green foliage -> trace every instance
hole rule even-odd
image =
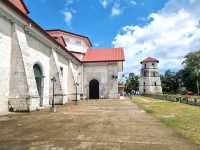
[[[179,81],[177,76],[176,73],[173,72],[169,70],[167,70],[164,75],[161,76],[162,88],[164,93],[177,93],[179,88]]]
[[[139,77],[133,73],[130,73],[128,78],[126,80],[126,85],[125,92],[128,94],[136,94],[134,92],[138,91],[139,89]]]
[[[197,52],[192,52],[185,56],[185,62],[184,60],[183,64],[187,65],[184,67],[192,69],[200,69],[200,51],[195,51]]]
[[[187,90],[194,91],[192,92],[197,93],[197,82],[199,81],[200,61],[200,51],[195,51],[197,52],[192,52],[185,56],[185,61],[182,63],[185,65],[183,70],[179,71],[179,74],[181,74],[184,85],[187,89]],[[198,87],[199,89],[199,86]]]
[[[184,136],[191,139],[192,140],[199,144],[200,144],[200,111],[199,107],[192,106],[179,103],[177,103],[166,101],[161,101],[150,98],[144,97],[135,96],[134,95],[133,100],[137,105],[148,113],[157,118],[163,123],[172,128],[173,128]]]
[[[185,59],[183,63],[184,64],[184,68],[175,73],[169,70],[166,71],[164,75],[161,76],[162,86],[164,94],[165,93],[177,93],[183,91],[183,89],[186,89],[187,91],[191,91],[194,93],[198,93],[197,86],[199,87],[197,81],[200,81],[200,51],[195,51],[197,52],[192,52],[185,56]]]

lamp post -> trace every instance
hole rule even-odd
[[[78,90],[78,87],[79,85],[76,81],[75,85],[76,89],[76,98],[75,103],[77,106],[78,102],[78,92],[77,94]]]
[[[52,112],[56,112],[54,101],[55,91],[55,86],[56,78],[54,76],[51,80],[51,81],[53,85],[53,93],[52,102],[52,106],[50,110]]]
[[[118,78],[118,76],[116,75],[112,75],[112,79],[117,80]]]

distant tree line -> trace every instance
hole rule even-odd
[[[200,91],[199,92],[200,84],[200,51],[195,51],[197,52],[192,52],[188,54],[185,56],[185,60],[183,62],[184,68],[176,72],[170,71],[172,70],[167,70],[162,76],[161,74],[161,78],[163,93],[168,93],[175,94],[179,93],[181,94],[185,94],[189,91],[195,94],[199,95]],[[139,76],[135,75],[134,73],[130,73],[128,77],[126,77],[125,82],[126,87],[125,90],[126,93],[131,95],[136,94],[139,89]]]
[[[184,68],[180,70],[177,72],[173,72],[169,70],[166,71],[164,75],[161,75],[161,79],[163,91],[165,93],[184,93],[188,91],[192,92],[192,93],[200,95],[199,94],[199,90],[200,72],[200,51],[195,51],[197,52],[192,52],[188,54],[185,56],[185,60],[183,62]]]

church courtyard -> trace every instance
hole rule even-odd
[[[178,134],[172,129],[167,127],[159,121],[137,107],[138,106],[128,99],[123,100],[109,100],[87,101],[82,101],[79,105],[75,105],[72,103],[62,106],[57,106],[57,113],[49,113],[47,108],[41,111],[29,113],[17,113],[0,116],[0,149],[31,150],[40,149],[44,150],[48,149],[57,150],[62,150],[66,149],[77,150],[81,149],[90,150],[96,149],[103,150],[103,149],[110,150],[141,150],[145,149],[154,150],[179,150],[177,149],[186,150],[190,149],[195,150],[200,149],[199,147],[192,142]]]

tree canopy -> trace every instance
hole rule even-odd
[[[129,73],[129,75],[127,79],[126,80],[126,85],[125,92],[128,94],[135,94],[135,92],[139,90],[139,77],[133,73]]]
[[[195,51],[197,52],[192,52],[188,54],[185,56],[185,60],[183,62],[184,67],[183,68],[177,72],[173,72],[169,70],[166,71],[164,75],[161,76],[161,77],[163,92],[170,93],[175,93],[183,91],[182,89],[186,89],[188,91],[192,91],[193,93],[197,93],[198,91],[199,85],[197,85],[199,80],[200,74],[199,75],[200,69],[200,51]]]

